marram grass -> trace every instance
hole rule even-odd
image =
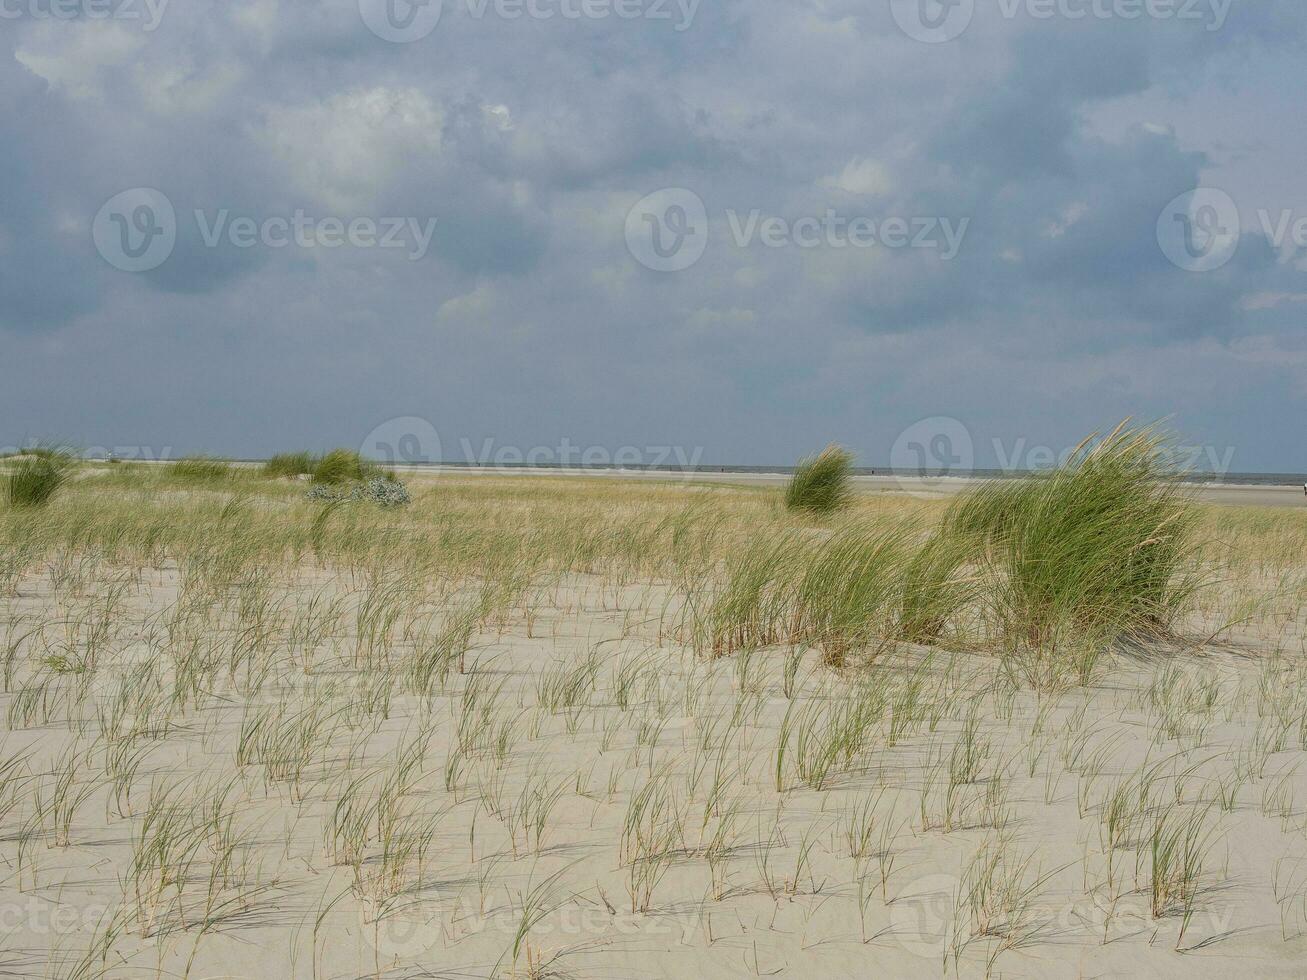
[[[3,497],[9,505],[16,508],[31,508],[45,506],[65,483],[72,464],[71,456],[56,450],[42,450],[16,457],[3,475]]]
[[[266,461],[262,468],[263,475],[271,477],[296,477],[302,475],[311,475],[317,465],[317,459],[312,453],[305,451],[276,454]]]
[[[167,466],[167,474],[175,479],[200,482],[205,482],[225,479],[232,474],[232,469],[227,461],[214,457],[202,455],[183,457]]]
[[[1101,650],[1118,639],[1165,632],[1202,584],[1196,572],[1198,512],[1185,489],[1175,480],[1166,438],[1154,429],[1121,426],[1104,438],[1087,440],[1063,467],[1048,474],[986,482],[958,497],[935,529],[924,529],[912,519],[840,522],[827,532],[792,529],[764,536],[728,565],[726,576],[699,623],[699,644],[718,654],[778,643],[819,647],[829,663],[842,664],[855,650],[871,656],[894,641],[991,646],[1023,654],[1036,673],[1046,677],[1048,662],[1073,659],[1083,674]]]
[[[367,477],[370,467],[354,450],[337,449],[327,453],[317,462],[312,471],[312,475],[314,483],[337,484],[362,481]]]
[[[839,446],[832,444],[817,455],[802,459],[786,489],[785,502],[789,509],[822,514],[834,512],[846,506],[851,499],[850,470],[853,457],[851,453]]]
[[[1085,441],[1064,466],[1046,475],[983,484],[960,499],[944,522],[958,536],[969,541],[993,584],[988,594],[990,614],[1012,642],[1031,649],[1050,650],[1070,636],[1110,637],[1160,632],[1169,627],[1199,584],[1193,572],[1198,514],[1188,491],[1175,480],[1166,438],[1152,428],[1129,429],[1123,424],[1105,438]]]

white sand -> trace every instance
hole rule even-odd
[[[309,745],[301,781],[265,781],[265,765],[235,763],[243,718],[279,697],[243,694],[240,683],[201,694],[162,738],[132,737],[145,754],[122,814],[103,775],[105,753],[131,730],[106,722],[179,592],[175,571],[149,571],[127,600],[96,682],[82,699],[51,707],[49,722],[10,727],[0,759],[30,749],[34,772],[53,771],[79,750],[90,754],[76,777],[89,793],[75,809],[66,847],[37,813],[54,780],[41,776],[5,818],[0,906],[9,969],[21,976],[64,975],[117,909],[124,928],[105,957],[110,977],[182,976],[194,950],[191,977],[818,977],[1303,977],[1307,955],[1307,671],[1270,665],[1268,641],[1247,634],[1215,653],[1157,650],[1122,659],[1099,686],[1047,698],[1005,682],[995,658],[904,648],[870,670],[864,682],[889,700],[866,745],[815,789],[800,778],[798,734],[792,733],[778,793],[775,772],[780,729],[792,702],[783,691],[784,650],[705,663],[667,637],[667,591],[574,578],[537,596],[530,622],[518,611],[502,627],[477,633],[463,677],[455,673],[430,707],[397,692],[386,716],[364,710],[367,677],[349,667],[360,647],[353,629],[317,645],[305,676],[288,650],[272,658],[286,704],[305,705],[331,681],[343,682],[331,704],[353,704],[356,716]],[[214,855],[203,846],[177,889],[139,905],[132,884],[133,839],[141,837],[147,803],[173,784],[186,802],[229,780],[240,849],[210,929],[198,929]],[[425,723],[431,739],[399,806],[404,834],[429,833],[430,846],[379,904],[380,843],[372,827],[359,873],[331,861],[325,831],[350,779],[370,771],[382,780]],[[1150,835],[1163,820],[1201,828],[1192,891],[1152,909]],[[662,857],[635,865],[659,871],[648,895],[634,894],[621,840],[632,803],[647,788],[661,792],[649,830],[667,832]],[[485,737],[463,758],[454,747],[464,693],[472,683],[501,687],[489,716],[515,734],[501,765]],[[800,671],[792,723],[847,696],[852,686],[807,655]],[[6,612],[54,622],[90,599],[53,595],[46,578],[27,578]],[[317,589],[355,609],[364,595],[358,582],[307,571],[295,585],[274,589],[300,611]],[[572,709],[541,708],[541,677],[576,670],[592,656],[595,672]],[[1121,787],[1132,813],[1114,849],[1106,846],[1105,803]],[[974,895],[977,852],[1001,855],[997,877],[1011,880]],[[969,725],[977,759],[966,781],[951,786],[949,772]],[[510,827],[533,797],[552,800],[542,830]],[[870,815],[865,855],[853,858],[847,836],[860,811]],[[236,619],[212,634],[225,656],[240,646]],[[512,954],[529,899],[543,910]],[[723,829],[716,880],[705,849]],[[450,757],[462,758],[452,792],[444,779]],[[628,706],[618,706],[622,667],[629,668]],[[1279,637],[1301,649],[1300,622]],[[22,827],[34,828],[17,872]]]

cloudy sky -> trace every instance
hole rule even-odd
[[[452,460],[536,449],[537,461],[572,446],[651,463],[666,445],[709,464],[785,463],[834,439],[856,449],[865,465],[906,464],[933,445],[984,466],[1022,462],[1040,446],[1056,451],[1123,417],[1162,418],[1235,471],[1307,471],[1307,135],[1300,104],[1307,8],[1297,0],[635,0],[240,0],[0,0],[0,446],[46,437],[146,454],[205,452],[251,457],[291,448],[395,442],[407,432]]]

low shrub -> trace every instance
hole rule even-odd
[[[308,499],[321,502],[368,501],[383,507],[403,506],[411,502],[411,497],[406,487],[398,481],[384,477],[375,477],[364,482],[355,483],[347,489],[337,484],[315,483],[306,494]]]

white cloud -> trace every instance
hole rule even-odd
[[[871,158],[853,158],[843,169],[839,175],[824,177],[821,182],[822,186],[838,189],[847,193],[865,196],[882,196],[890,192],[893,187],[893,180],[888,170],[883,163]]]
[[[398,173],[416,160],[438,156],[442,145],[443,110],[424,93],[414,88],[381,87],[346,92],[309,104],[273,107],[267,111],[261,138],[301,190],[341,212],[363,212],[370,209],[377,193]]]
[[[1089,213],[1089,206],[1083,202],[1076,202],[1063,209],[1059,219],[1049,223],[1044,232],[1046,238],[1060,238],[1072,227]]]
[[[96,99],[103,93],[103,74],[105,70],[130,65],[136,60],[148,37],[138,30],[132,30],[121,24],[88,21],[78,23],[42,22],[33,26],[15,50],[14,58],[30,71],[49,82],[53,87],[76,99]]]
[[[493,105],[482,105],[482,110],[492,128],[502,132],[511,131],[514,127],[511,111],[506,105],[500,104]]]

